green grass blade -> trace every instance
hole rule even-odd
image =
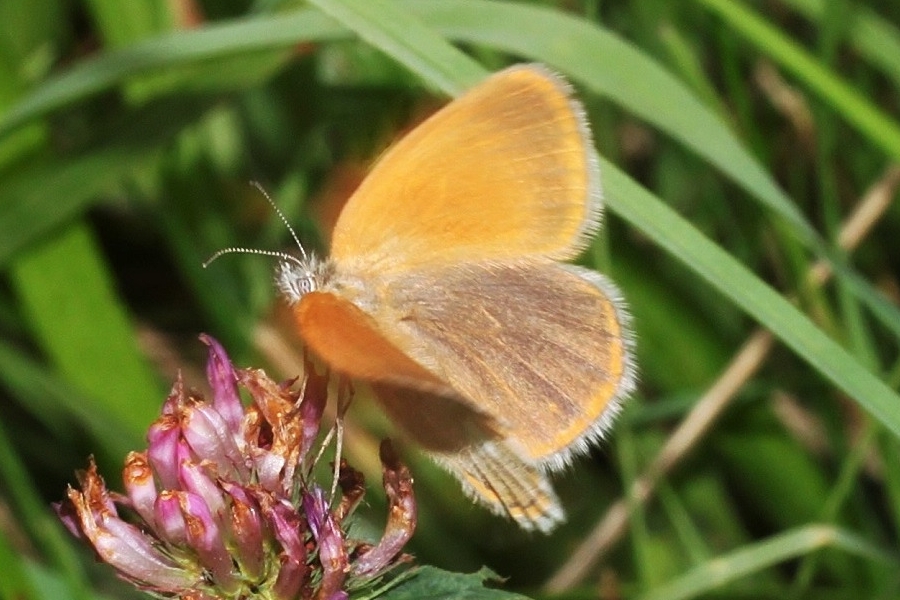
[[[696,272],[712,286],[768,329],[814,368],[840,388],[900,438],[900,397],[860,364],[856,359],[819,329],[799,310],[671,209],[612,165],[603,161],[608,207],[644,233],[669,253]]]
[[[896,86],[900,87],[900,29],[885,20],[872,10],[861,3],[854,3],[852,9],[853,13],[846,34],[851,44],[860,54],[894,80]],[[781,0],[811,20],[818,21],[823,18],[826,5],[824,0]]]
[[[346,28],[319,11],[310,9],[298,11],[285,16],[237,20],[219,25],[213,25],[194,31],[178,32],[139,42],[122,49],[103,53],[48,79],[6,113],[0,122],[0,138],[5,137],[23,124],[97,93],[117,86],[135,76],[180,65],[233,57],[259,50],[278,49],[289,47],[301,41],[324,41],[345,38],[350,34]]]
[[[863,135],[882,148],[886,154],[895,160],[900,160],[900,125],[870,102],[851,86],[833,73],[800,46],[741,3],[730,0],[695,0],[723,19],[729,27],[757,46],[780,65],[791,72],[828,103]]]
[[[454,96],[476,83],[486,75],[485,70],[467,55],[456,49],[448,42],[437,36],[405,7],[391,0],[310,0],[310,3],[336,19],[352,30],[364,40],[391,56],[449,95]]]
[[[722,585],[761,571],[785,561],[808,554],[816,550],[827,547],[835,548],[883,564],[885,568],[897,568],[896,558],[874,547],[867,541],[851,533],[828,526],[808,525],[770,538],[718,557],[690,571],[678,579],[641,596],[639,600],[677,600],[697,597],[712,592]]]
[[[121,430],[108,433],[132,440],[135,445],[142,439],[147,427],[156,417],[165,394],[135,343],[136,336],[121,303],[115,293],[111,276],[89,230],[84,225],[76,225],[22,257],[13,264],[11,275],[30,328],[53,363],[82,393],[96,402],[93,409],[121,426]]]

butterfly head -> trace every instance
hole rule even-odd
[[[322,288],[329,276],[331,270],[329,262],[321,260],[314,254],[310,253],[302,259],[287,255],[282,255],[282,259],[276,269],[275,275],[276,285],[281,294],[287,299],[290,304],[296,304],[304,295]]]

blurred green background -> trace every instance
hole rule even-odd
[[[607,206],[604,231],[582,259],[617,281],[634,315],[641,383],[607,443],[555,480],[570,521],[551,536],[529,536],[465,501],[456,484],[406,446],[403,451],[416,476],[422,521],[409,550],[423,563],[470,572],[485,563],[507,579],[506,588],[537,596],[628,598],[893,598],[900,594],[900,400],[898,386],[900,219],[894,200],[900,157],[900,5],[889,0],[692,0],[497,2],[486,0],[216,0],[3,0],[0,4],[0,595],[1,599],[137,597],[64,532],[49,509],[92,452],[114,486],[126,451],[143,446],[143,437],[179,368],[191,384],[204,390],[202,331],[221,339],[239,365],[263,366],[282,378],[298,373],[295,350],[273,289],[271,260],[248,256],[226,258],[204,271],[201,262],[228,245],[290,250],[288,233],[250,181],[261,182],[310,246],[323,250],[329,219],[369,163],[398,133],[485,74],[517,61],[541,61],[571,80],[586,107],[603,162]],[[375,448],[389,427],[364,400],[351,409],[348,458],[369,474],[368,514],[376,531],[383,512]],[[817,260],[838,273],[831,281],[808,275]],[[856,229],[841,239],[841,229],[856,214]]]

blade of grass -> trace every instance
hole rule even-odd
[[[164,393],[135,342],[136,337],[125,311],[115,292],[111,276],[88,228],[83,225],[74,225],[52,240],[24,255],[12,265],[10,276],[34,335],[59,371],[94,403],[93,410],[106,417],[110,427],[116,434],[137,444],[142,439],[147,427],[157,416],[159,403]]]
[[[868,7],[856,2],[853,7],[852,19],[848,26],[847,34],[850,42],[857,51],[873,64],[879,66],[900,88],[900,31],[895,25],[888,22]],[[782,0],[782,2],[790,6],[808,18],[818,21],[824,17],[826,6],[825,0]]]
[[[763,52],[802,81],[867,138],[883,149],[886,154],[895,160],[900,160],[900,125],[831,71],[826,68],[809,53],[743,4],[730,0],[694,0],[723,19],[728,26],[755,45]]]
[[[441,37],[435,36],[433,31],[414,16],[412,11],[391,0],[312,0],[308,1],[352,30],[364,40],[400,62],[448,95],[456,96],[488,75],[485,69],[467,55],[455,48]]]
[[[716,558],[688,572],[676,580],[638,597],[642,600],[677,600],[704,595],[727,583],[825,547],[830,547],[883,564],[886,569],[898,567],[896,558],[875,547],[867,541],[847,531],[823,525],[810,525],[791,530]]]
[[[673,256],[687,265],[716,289],[753,317],[818,371],[846,393],[900,438],[900,397],[864,367],[850,354],[830,338],[793,305],[754,275],[720,247],[704,236],[680,216],[612,165],[601,160],[606,183],[608,207],[644,233]]]

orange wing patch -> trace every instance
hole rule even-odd
[[[384,382],[430,390],[442,390],[446,388],[445,384],[386,339],[379,331],[373,319],[349,301],[327,292],[312,292],[305,295],[294,307],[294,315],[304,340],[313,351],[336,371],[362,380]]]

